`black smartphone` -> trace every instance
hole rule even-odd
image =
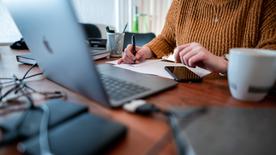
[[[191,71],[185,67],[183,66],[165,66],[165,70],[171,75],[172,75],[175,80],[179,82],[201,82],[202,80],[202,78]]]

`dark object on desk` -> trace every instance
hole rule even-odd
[[[29,65],[33,65],[37,63],[36,62],[31,53],[25,53],[27,54],[17,55],[16,58],[17,62],[19,62],[23,64]]]
[[[111,57],[110,56],[110,52],[105,49],[107,48],[91,48],[90,54],[93,58],[93,60],[97,60],[107,58]]]
[[[48,105],[50,113],[49,124],[49,128],[51,128],[62,123],[71,119],[85,112],[88,112],[88,108],[86,106],[79,104],[74,103],[66,102],[62,100],[52,100],[45,103]],[[42,114],[41,111],[35,110],[37,111],[32,110],[32,111],[28,113],[25,117],[25,120],[21,126],[19,133],[20,136],[26,138],[34,135],[38,133]]]
[[[142,46],[146,44],[152,40],[154,37],[155,39],[155,34],[153,33],[137,33],[125,32],[124,41],[124,46],[122,47],[126,48],[128,44],[131,44],[133,34],[134,35],[135,35],[136,46]]]
[[[28,50],[29,49],[23,38],[19,39],[21,40],[15,42],[11,45],[10,46],[11,49],[20,50]]]
[[[102,37],[100,29],[95,25],[94,24],[84,23],[80,23],[84,30],[87,38],[100,38]]]
[[[115,30],[112,29],[108,26],[106,26],[106,32],[109,33],[115,33]]]
[[[89,46],[93,48],[104,48],[105,50],[106,47],[107,39],[95,38],[88,38]]]
[[[20,115],[12,115],[10,116],[14,118],[6,118],[6,121],[0,119],[0,128],[5,130],[4,131],[4,140],[5,141],[0,141],[0,146],[7,143],[11,142],[16,139],[25,139],[33,136],[38,134],[39,132],[39,128],[42,115],[41,111],[37,109],[31,109]],[[83,113],[88,111],[87,107],[83,105],[74,103],[66,102],[62,100],[51,100],[44,104],[48,105],[50,113],[49,124],[49,129],[50,129],[77,116]],[[8,141],[6,143],[5,140],[6,140]]]
[[[106,51],[105,48],[99,47],[93,47],[95,48],[90,48],[91,50],[90,49],[90,54],[93,58],[93,60],[98,60],[104,58],[108,58],[110,56],[110,52]],[[36,64],[36,60],[33,57],[32,53],[25,53],[27,54],[17,55],[16,58],[17,62],[19,62],[23,64],[30,65]]]
[[[201,82],[202,80],[203,79],[185,67],[183,66],[165,66],[165,69],[176,81],[181,82]]]
[[[53,154],[58,155],[82,155],[103,154],[110,147],[114,146],[118,140],[122,138],[126,133],[127,129],[122,125],[112,121],[93,115],[87,113],[79,116],[73,119],[67,123],[59,126],[49,131],[49,142],[50,148]],[[40,154],[39,137],[36,137],[26,141],[19,145],[20,150],[25,154],[31,155],[35,155]]]
[[[229,108],[210,108],[207,113],[207,114],[189,123],[187,127],[184,131],[193,147],[197,155],[265,155],[276,155],[276,131],[275,133],[276,125],[276,109],[251,109]]]

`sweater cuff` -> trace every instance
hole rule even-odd
[[[145,45],[150,48],[153,53],[156,57],[157,58],[159,59],[163,57],[164,56],[168,55],[173,52],[173,48],[167,44],[167,43],[162,40],[158,38],[156,38],[147,44]]]

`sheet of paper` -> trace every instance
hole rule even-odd
[[[112,64],[117,67],[130,70],[137,72],[146,74],[150,74],[159,76],[171,79],[173,79],[173,77],[164,69],[166,65],[167,66],[184,66],[191,70],[193,72],[201,77],[208,75],[211,72],[209,71],[198,67],[194,68],[191,68],[184,65],[180,63],[176,63],[163,61],[160,59],[149,59],[151,60],[147,60],[139,64],[117,64],[117,61],[118,60],[106,62]]]
[[[175,58],[173,54],[171,54],[167,56],[163,56],[162,58],[163,60],[167,60],[170,61],[175,62]]]

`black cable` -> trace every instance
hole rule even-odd
[[[10,84],[16,82],[14,81],[9,81],[5,82],[1,82],[1,85]]]
[[[6,133],[7,134],[3,135],[3,139],[1,141],[1,145],[8,144],[14,141],[18,136],[18,132],[14,132],[10,131],[12,132]],[[26,118],[29,112],[29,110],[28,110],[26,111],[25,111],[19,119],[20,120],[16,122],[18,122],[15,128],[15,130],[19,129],[22,124]],[[28,107],[27,109],[31,109],[31,108],[33,105],[33,101],[31,97],[27,95],[25,96],[29,102]],[[25,92],[21,89],[22,90],[19,90],[24,96]]]
[[[123,107],[126,111],[142,115],[147,115],[147,116],[158,113],[161,114],[166,117],[175,141],[177,147],[177,151],[179,155],[189,155],[194,153],[192,148],[189,144],[186,137],[182,134],[181,133],[182,128],[181,127],[184,122],[184,121],[179,121],[179,116],[172,111],[163,110],[156,106],[152,104],[146,103],[146,101],[142,100],[135,100],[128,104],[125,104]],[[202,107],[204,108],[195,108],[182,113],[181,119],[185,120],[185,125],[186,124],[187,124],[186,120],[191,120],[191,118],[196,118],[201,114],[203,114],[206,110],[206,108]],[[166,133],[161,139],[161,140],[154,145],[149,151],[147,154],[150,155],[157,154],[158,152],[165,143],[164,141],[167,141],[168,137],[168,133]]]
[[[30,110],[31,109],[35,107],[34,102],[31,96],[27,93],[26,94],[23,90],[19,90],[23,93],[21,94],[26,97],[30,104],[29,105]]]
[[[4,79],[9,79],[9,80],[13,79],[13,81],[6,82],[2,83],[0,83],[0,105],[2,104],[2,100],[11,93],[14,92],[16,94],[19,89],[23,89],[20,87],[24,87],[26,86],[30,89],[35,90],[33,89],[25,84],[26,83],[23,83],[25,79],[26,79],[37,76],[43,74],[41,73],[36,74],[26,77],[28,75],[28,71],[29,73],[33,67],[34,69],[34,64],[24,75],[22,79],[19,79],[14,75],[13,74],[13,78],[1,78]],[[4,87],[8,87],[9,86],[14,86],[8,90],[3,94],[2,95],[2,91]],[[12,83],[14,84],[6,85],[2,85],[5,84],[10,84],[8,83]]]
[[[8,95],[17,89],[18,89],[18,87],[16,84],[15,86],[8,90],[7,92],[0,96],[0,102]]]
[[[32,97],[29,95],[32,93],[38,93],[44,95],[46,98],[49,93],[45,93],[39,92],[32,88],[27,85],[24,81],[25,80],[42,74],[43,73],[39,73],[28,76],[29,72],[38,64],[33,64],[27,71],[23,76],[22,78],[17,78],[17,76],[13,75],[13,78],[0,78],[0,80],[12,80],[10,81],[6,81],[3,83],[6,84],[15,83],[9,86],[14,86],[11,88],[2,95],[2,91],[3,85],[1,82],[0,85],[0,103],[2,103],[2,100],[11,93],[13,92],[16,94],[21,91],[21,95],[19,97],[23,96],[26,97],[29,102],[29,108],[27,109],[41,109],[43,113],[42,116],[40,125],[39,142],[40,146],[41,154],[46,155],[44,154],[51,155],[50,147],[49,146],[48,129],[48,125],[50,113],[48,106],[44,104],[38,107],[35,106]],[[28,114],[29,110],[27,110],[21,117],[19,124],[18,124],[16,129],[20,128],[25,119]],[[7,141],[10,141],[16,138],[17,134],[9,134],[6,138]],[[58,97],[63,94],[60,92],[53,92],[54,96],[54,97]]]
[[[36,76],[43,75],[42,71],[41,73],[39,73],[25,77],[25,79],[28,79]]]
[[[3,87],[1,81],[0,82],[0,98],[2,95],[2,91]],[[1,105],[1,101],[0,99],[0,103]]]
[[[26,89],[33,91],[31,92],[37,93],[38,91],[32,88],[26,84],[24,84],[25,88],[28,88]]]
[[[169,115],[168,116],[169,122],[172,132],[174,136],[175,142],[177,147],[177,151],[179,155],[188,155],[188,151],[189,147],[187,142],[186,139],[187,138],[182,137],[181,130],[179,126],[178,120],[177,119],[175,115],[173,114]]]
[[[1,87],[0,88],[0,102],[8,95],[14,91],[15,93],[16,94],[18,90],[17,88],[23,86],[21,85],[25,85],[22,82],[26,79],[27,79],[37,76],[44,74],[42,73],[38,73],[33,75],[27,76],[28,74],[37,64],[35,64],[31,66],[24,75],[21,79],[17,78],[17,76],[13,75],[13,78],[0,78],[0,80],[11,80],[13,81],[3,82],[5,83],[0,83]],[[8,87],[9,86],[14,86],[5,93],[2,96],[2,90],[4,87]],[[8,83],[12,83],[14,84],[6,85],[3,86],[3,84],[10,84]]]
[[[2,95],[2,92],[0,98],[0,102],[2,102],[3,99],[8,95],[13,92],[15,92],[15,94],[18,89],[21,83],[22,82],[17,80],[19,79],[14,75],[13,74],[14,79],[13,77],[14,85],[14,87],[13,87],[6,91],[7,92]],[[2,91],[2,89],[0,90]]]
[[[36,66],[37,66],[37,63],[36,63],[32,65],[27,71],[21,79],[22,80],[24,80],[30,71]]]
[[[13,80],[13,78],[0,78],[0,80]]]
[[[38,109],[42,110],[42,115],[40,124],[39,135],[39,143],[40,147],[41,155],[52,155],[49,145],[48,128],[49,119],[50,115],[50,111],[47,105],[48,104],[43,104],[39,106],[35,106],[32,98],[26,93],[22,90],[21,89],[22,94],[26,96],[30,103],[30,109]],[[27,115],[23,116],[26,117],[26,116]]]
[[[16,85],[15,81],[14,83],[3,85],[2,84],[2,89],[7,87],[14,86]]]
[[[47,105],[46,104],[42,104],[39,108],[42,110],[43,114],[41,119],[40,128],[39,139],[40,149],[41,155],[52,155],[51,150],[49,145],[48,128],[49,119],[50,115],[50,111]]]
[[[0,83],[3,87],[6,87],[14,85],[16,81],[13,80],[13,81],[4,82]],[[43,73],[36,73],[38,74],[31,75],[24,78],[24,80],[34,77],[41,75],[43,75]],[[23,79],[22,78],[22,80],[23,80]]]
[[[173,138],[175,141],[176,146],[178,155],[190,155],[194,153],[189,153],[191,150],[191,146],[189,145],[188,144],[186,140],[187,138],[182,136],[180,126],[178,123],[178,118],[173,114],[169,112],[162,113],[167,117],[169,125],[170,125],[171,129],[166,132],[162,137],[146,154],[149,155],[156,155],[160,153],[161,149],[162,148],[169,142],[170,138]],[[174,137],[171,137],[172,136]]]

